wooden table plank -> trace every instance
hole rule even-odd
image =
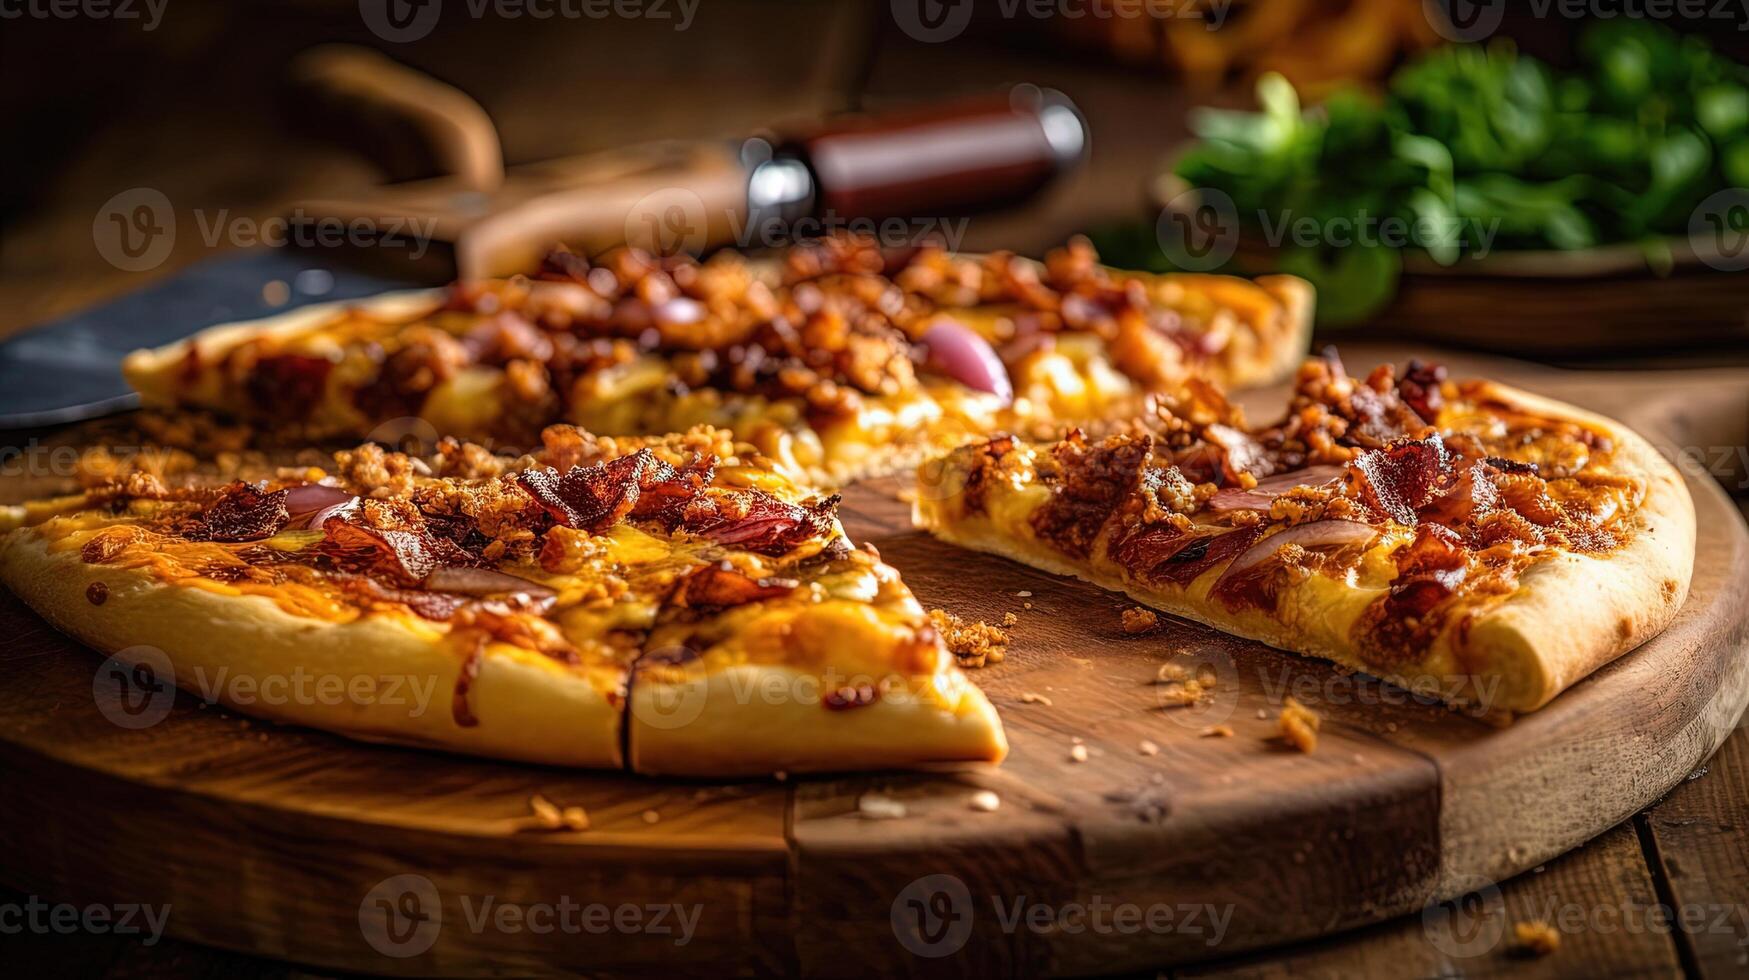
[[[1681,977],[1675,944],[1668,934],[1654,929],[1620,927],[1624,919],[1643,918],[1660,901],[1632,824],[1623,824],[1536,872],[1527,873],[1500,886],[1383,925],[1289,949],[1270,951],[1234,962],[1175,972],[1183,980],[1270,980],[1274,978],[1433,977],[1502,978],[1517,980],[1563,977]],[[1554,925],[1562,935],[1558,950],[1544,958],[1528,957],[1515,948],[1512,924],[1535,919]]]
[[[1655,872],[1662,875],[1675,916],[1675,936],[1691,974],[1703,978],[1741,977],[1749,973],[1749,849],[1744,840],[1749,831],[1749,728],[1741,726],[1707,765],[1645,815]]]

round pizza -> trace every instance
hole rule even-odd
[[[1440,367],[1412,362],[1400,376],[1390,365],[1355,379],[1332,352],[1303,365],[1286,418],[1252,430],[1213,388],[1193,386],[1142,421],[1096,437],[1078,431],[1049,446],[1002,435],[958,450],[919,469],[916,521],[944,540],[1122,591],[1146,606],[1380,677],[1410,690],[1499,717],[1534,710],[1587,674],[1663,630],[1684,602],[1692,571],[1696,520],[1681,476],[1639,436],[1609,419],[1490,381],[1452,381]]]
[[[996,712],[958,670],[935,627],[892,568],[847,540],[835,514],[837,499],[795,487],[759,455],[712,429],[655,439],[599,440],[562,425],[548,430],[538,453],[512,460],[448,439],[429,460],[386,451],[373,444],[336,454],[329,467],[284,467],[253,480],[168,479],[146,471],[128,472],[78,495],[12,508],[0,558],[0,581],[61,630],[130,664],[144,663],[184,688],[252,714],[358,737],[548,764],[715,776],[910,766],[929,761],[1000,760],[1007,748]],[[296,676],[333,696],[242,697]],[[437,691],[437,704],[391,691]]]

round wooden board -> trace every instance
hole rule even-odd
[[[60,901],[166,903],[173,936],[333,968],[391,974],[488,975],[705,968],[726,973],[1100,973],[1199,960],[1360,926],[1511,876],[1591,838],[1659,797],[1716,749],[1749,701],[1749,536],[1735,507],[1706,476],[1690,477],[1702,533],[1691,598],[1670,630],[1510,727],[1493,729],[1373,681],[1174,620],[1142,637],[1121,631],[1122,601],[1096,588],[945,546],[912,529],[891,485],[852,488],[842,511],[853,536],[873,541],[927,605],[990,621],[1016,614],[1007,661],[973,674],[1003,714],[1014,752],[1001,767],[716,784],[553,770],[358,743],[241,719],[182,694],[162,721],[132,730],[99,658],[56,633],[10,597],[0,598],[5,683],[0,684],[0,844],[11,886]],[[1694,385],[1624,394],[1618,381],[1458,362],[1617,415],[1665,446],[1685,447],[1747,420],[1738,388],[1713,400],[1737,421],[1698,411]],[[1212,697],[1195,709],[1162,706],[1154,681],[1160,663],[1181,650],[1219,675]],[[1292,694],[1325,718],[1318,751],[1302,755],[1271,740],[1283,695]],[[515,831],[533,796],[587,808],[593,828],[583,833]],[[867,791],[902,800],[905,817],[869,820],[856,807]],[[980,788],[1001,796],[994,813],[968,805]],[[1201,734],[1224,723],[1232,737]]]

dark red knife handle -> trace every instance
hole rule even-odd
[[[1072,103],[1059,93],[1024,85],[1002,95],[888,114],[838,117],[819,129],[789,139],[780,152],[805,160],[815,180],[815,212],[842,217],[934,216],[965,213],[1024,198],[1079,161],[1088,145],[1085,124]]]

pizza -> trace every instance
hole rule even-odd
[[[545,425],[568,422],[605,436],[679,432],[701,423],[723,427],[791,471],[823,486],[902,469],[929,455],[1002,429],[1061,432],[1063,423],[1135,414],[1155,393],[1173,390],[1191,375],[1238,387],[1284,378],[1305,351],[1312,305],[1310,286],[1297,278],[1127,274],[1101,267],[1087,242],[1076,240],[1039,263],[1006,254],[969,258],[926,247],[895,254],[850,236],[797,247],[765,261],[725,252],[703,262],[622,248],[595,259],[557,250],[533,277],[459,283],[446,290],[395,293],[357,302],[307,307],[261,321],[216,327],[181,342],[128,356],[123,372],[149,408],[206,410],[250,424],[283,444],[433,441],[451,435],[508,452],[534,444]]]
[[[1350,377],[1334,351],[1303,364],[1284,420],[1254,429],[1213,388],[1200,388],[1133,424],[1038,445],[1005,434],[960,448],[920,469],[915,520],[942,539],[1123,592],[1143,605],[1368,674],[1485,715],[1503,717],[1534,710],[1595,669],[1664,629],[1686,597],[1694,558],[1695,514],[1683,480],[1642,438],[1610,419],[1489,381],[1454,381],[1438,366],[1412,362],[1402,373],[1386,364],[1364,378]]]
[[[1007,748],[996,712],[959,670],[929,618],[892,568],[847,540],[836,516],[837,499],[796,486],[756,451],[711,428],[649,439],[603,439],[556,425],[529,456],[510,458],[447,439],[426,459],[367,445],[334,454],[326,466],[283,466],[249,480],[123,471],[82,493],[8,509],[0,581],[58,628],[125,663],[148,663],[183,687],[243,712],[361,738],[548,764],[676,775],[722,776],[910,766],[929,761],[1000,760]],[[286,689],[298,677],[306,694],[269,700],[237,693]],[[390,691],[436,691],[422,703]]]

